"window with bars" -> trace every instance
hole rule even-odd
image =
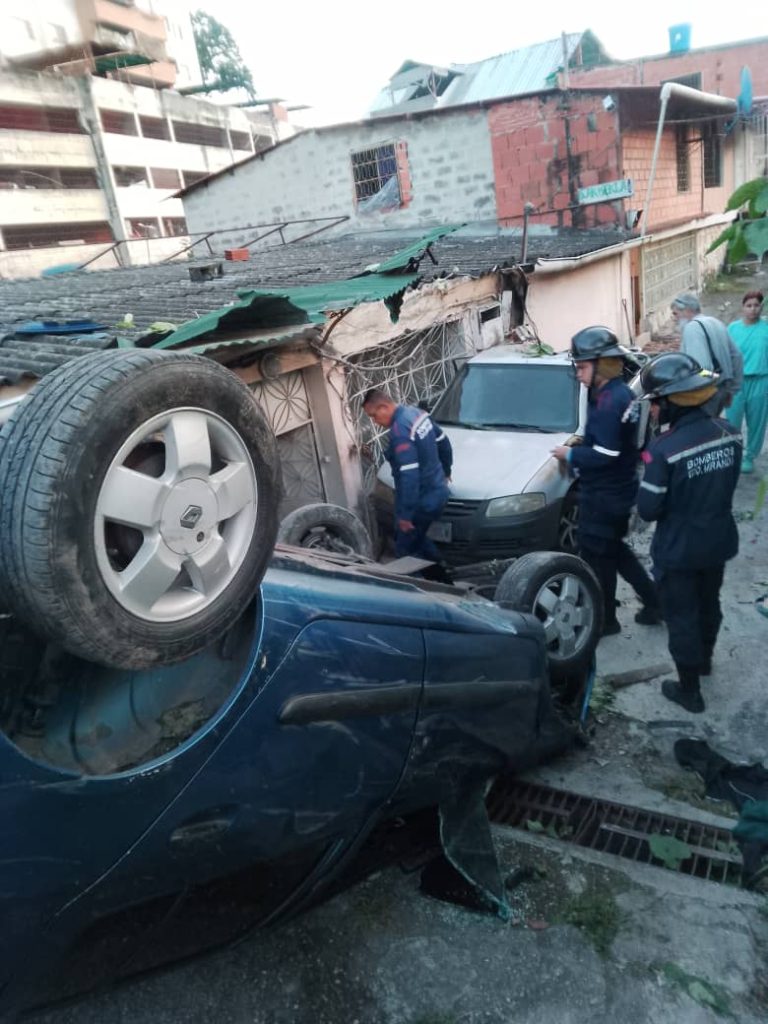
[[[230,128],[230,136],[232,148],[242,150],[251,151],[251,135],[247,132],[231,130]]]
[[[704,184],[705,188],[721,187],[722,183],[722,140],[718,125],[713,123],[703,125],[702,135],[703,143],[703,162]]]
[[[207,172],[183,170],[181,173],[183,182],[185,188],[194,184],[208,176]]]
[[[171,135],[167,120],[164,118],[141,115],[139,115],[139,122],[141,133],[143,137],[170,141]]]
[[[155,188],[176,190],[181,187],[181,181],[179,173],[176,169],[160,168],[151,168],[150,171],[153,184]]]
[[[146,167],[128,166],[112,166],[116,186],[121,187],[128,187],[136,185],[144,185],[148,187],[150,183]]]
[[[132,136],[138,135],[135,116],[131,113],[121,111],[100,109],[100,113],[101,121],[104,132],[112,134],[118,134]]]
[[[163,233],[167,236],[175,236],[186,235],[188,231],[186,220],[182,217],[169,217],[163,219]]]
[[[227,131],[221,127],[209,125],[178,121],[173,120],[172,124],[175,138],[177,142],[221,148],[228,148]]]
[[[21,225],[3,227],[3,236],[6,249],[13,250],[64,245],[107,243],[113,242],[111,227],[105,222],[75,222],[76,223]]]
[[[93,168],[72,168],[52,167],[44,166],[7,166],[0,168],[0,189],[98,189],[99,185],[96,173]]]
[[[675,134],[676,156],[677,192],[688,192],[690,189],[690,157],[689,152],[687,127],[684,125],[677,125]]]
[[[73,108],[39,106],[16,104],[1,104],[0,109],[0,129],[7,129],[15,131],[32,131],[69,134],[85,134],[79,119],[78,110]]]
[[[351,153],[351,157],[356,201],[360,209],[389,209],[401,206],[401,200],[397,170],[397,161],[394,142]]]

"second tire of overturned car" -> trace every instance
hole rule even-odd
[[[75,360],[46,376],[19,406],[0,434],[0,587],[9,610],[44,638],[85,659],[120,668],[142,668],[182,660],[212,643],[229,628],[254,596],[275,544],[279,482],[275,439],[251,393],[231,372],[200,356],[132,350],[96,353]]]

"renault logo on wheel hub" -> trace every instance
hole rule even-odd
[[[192,529],[196,526],[203,514],[203,509],[198,505],[193,504],[188,506],[180,518],[180,526],[186,529]]]

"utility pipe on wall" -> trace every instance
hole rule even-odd
[[[660,112],[642,218],[641,238],[646,235],[651,200],[658,158],[668,103],[672,97],[695,102],[700,107],[711,110],[712,116],[723,115],[735,112],[738,108],[735,100],[709,93],[705,93],[679,83],[669,82],[662,86],[660,94]]]

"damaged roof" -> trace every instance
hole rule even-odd
[[[225,348],[226,330],[238,331],[244,341],[263,346],[296,339],[306,325],[318,322],[317,311],[400,296],[407,287],[445,277],[477,278],[496,269],[519,265],[521,257],[520,233],[475,234],[462,232],[444,235],[454,227],[436,229],[425,236],[418,232],[344,236],[255,249],[247,262],[229,262],[213,256],[204,261],[182,261],[102,271],[81,271],[55,277],[0,281],[0,334],[11,335],[26,321],[94,319],[107,326],[107,334],[63,338],[38,335],[31,339],[5,338],[0,343],[0,376],[7,380],[39,376],[85,349],[115,344],[114,337],[140,338],[157,322],[176,324],[175,336],[165,331],[157,336],[171,346],[219,336],[219,341],[196,346],[195,351]],[[587,231],[569,230],[548,234],[531,234],[527,259],[575,257],[625,241],[628,233],[595,229]],[[283,300],[281,318],[262,316],[248,328],[228,322],[249,305]],[[203,281],[191,281],[189,268],[221,261],[224,275]],[[432,256],[421,259],[417,275],[410,259],[427,238]],[[135,327],[128,329],[121,323],[129,313]],[[385,276],[387,270],[407,271]]]

